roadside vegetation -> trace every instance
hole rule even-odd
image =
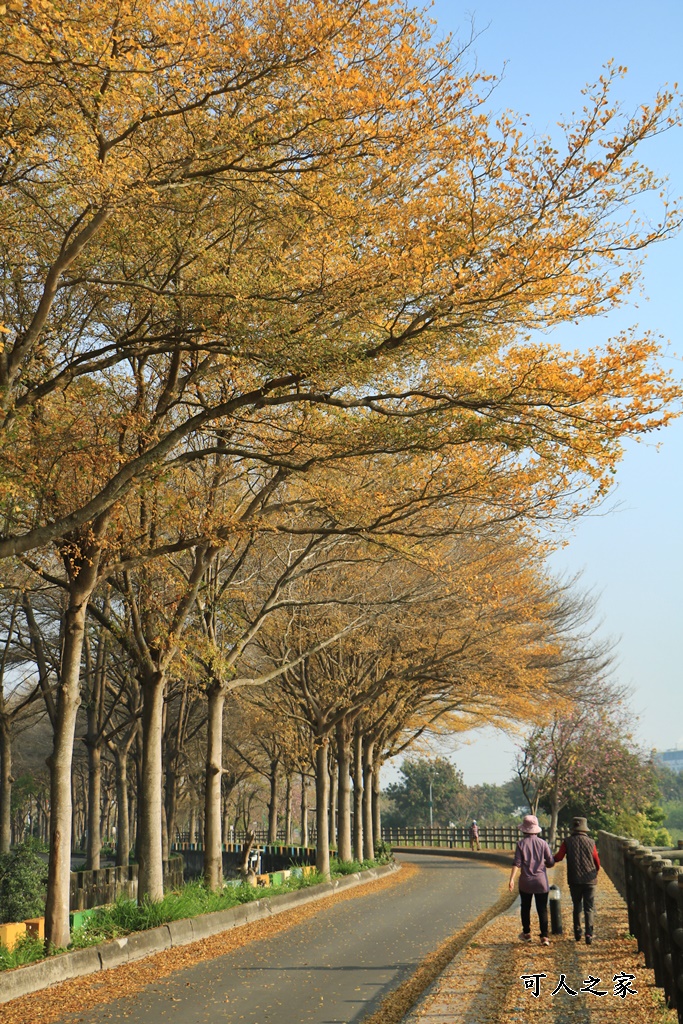
[[[210,890],[201,879],[188,882],[180,889],[167,892],[160,901],[145,900],[139,904],[123,897],[111,905],[97,908],[81,927],[74,929],[68,949],[82,949],[125,935],[154,928],[166,923],[229,909],[235,906],[266,898],[270,899],[290,892],[315,886],[326,880],[319,872],[314,871],[307,875],[292,875],[281,884],[265,887],[253,886],[241,880],[228,880],[217,890]],[[28,936],[19,941],[11,951],[0,944],[0,971],[22,966],[43,959],[46,955],[44,943]],[[340,877],[385,865],[392,859],[390,854],[380,854],[377,859],[343,862],[331,861],[331,877]],[[51,955],[64,952],[64,948],[52,950]]]

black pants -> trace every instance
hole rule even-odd
[[[523,931],[528,934],[531,932],[531,921],[530,923],[532,898],[535,898],[536,908],[538,914],[541,937],[548,937],[548,891],[541,893],[537,893],[533,894],[520,891],[521,907],[521,918]]]
[[[583,907],[585,919],[585,934],[589,936],[593,935],[594,914],[595,884],[571,884],[570,890],[573,906],[573,924],[575,933],[581,932],[581,912]]]

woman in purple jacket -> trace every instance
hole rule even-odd
[[[555,861],[549,846],[540,836],[541,829],[536,816],[526,815],[520,827],[523,834],[517,845],[509,883],[510,892],[514,891],[514,884],[517,874],[520,873],[519,888],[521,903],[521,918],[523,930],[519,937],[525,941],[531,941],[531,926],[530,922],[532,897],[534,898],[539,919],[541,941],[542,945],[549,945],[548,928],[548,912],[547,908],[549,885],[545,868],[554,866]]]

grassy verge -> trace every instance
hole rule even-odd
[[[312,886],[325,881],[316,871],[304,877],[292,876],[279,886],[254,887],[245,883],[228,882],[217,891],[208,890],[201,880],[186,883],[181,889],[167,892],[161,901],[145,901],[140,905],[126,898],[121,898],[111,905],[98,908],[83,926],[73,930],[69,949],[81,949],[132,933],[149,929],[174,921],[232,908],[238,905]],[[10,951],[0,945],[0,971],[24,965],[45,958],[44,943],[29,937],[23,939]],[[342,862],[332,861],[331,876],[344,876],[388,862],[384,858],[380,861],[373,860]]]
[[[41,941],[30,936],[26,936],[20,939],[10,952],[5,946],[0,944],[0,971],[28,964],[45,958],[44,945]]]

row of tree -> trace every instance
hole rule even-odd
[[[671,845],[671,837],[665,827],[668,812],[683,787],[683,779],[660,767],[638,746],[620,718],[615,707],[588,710],[585,705],[565,719],[555,715],[550,722],[530,730],[518,746],[515,774],[507,783],[466,786],[461,772],[445,757],[414,757],[403,760],[398,779],[385,790],[386,806],[382,819],[386,824],[401,827],[433,823],[441,827],[454,823],[467,825],[474,818],[482,825],[519,824],[521,814],[537,813],[547,825],[550,845],[555,846],[558,824],[569,826],[574,815],[587,816],[592,830],[604,829],[620,835],[630,835],[649,845]]]
[[[275,721],[283,758],[315,760],[319,867],[325,872],[330,745],[339,765],[340,843],[346,843],[349,770],[363,780],[365,834],[373,834],[368,801],[377,761],[434,723],[536,718],[600,673],[574,673],[572,651],[582,646],[567,588],[548,578],[534,526],[571,517],[605,494],[625,440],[666,424],[680,391],[658,364],[658,346],[648,337],[620,336],[600,351],[566,353],[528,331],[603,313],[623,299],[638,276],[632,255],[674,230],[678,214],[664,201],[660,223],[633,218],[633,201],[662,185],[636,158],[636,148],[675,122],[670,93],[626,117],[609,98],[616,70],[598,80],[560,149],[531,137],[511,115],[495,120],[485,107],[491,81],[468,66],[468,50],[431,39],[429,20],[406,3],[348,0],[152,4],[85,0],[75,8],[11,0],[6,6],[0,42],[0,265],[0,557],[4,558],[4,635],[0,708],[1,824],[9,835],[12,727],[25,711],[41,702],[51,727],[47,942],[67,945],[74,741],[80,729],[89,755],[88,836],[99,835],[102,756],[114,764],[120,831],[134,762],[140,897],[161,896],[164,827],[174,820],[183,739],[204,739],[206,880],[218,883],[225,715],[241,693]],[[242,710],[228,719],[228,736],[242,729]]]

